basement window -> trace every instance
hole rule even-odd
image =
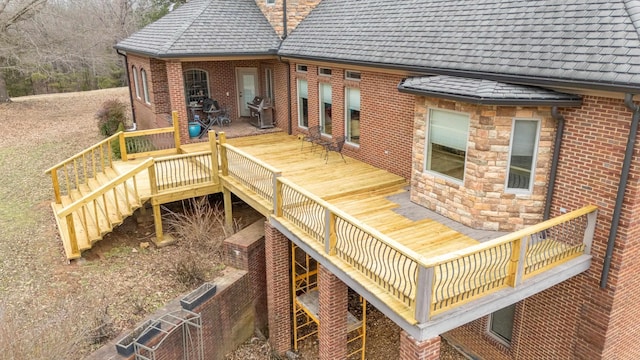
[[[506,345],[510,345],[512,341],[515,312],[515,304],[514,304],[497,311],[489,315],[488,334],[500,342]]]

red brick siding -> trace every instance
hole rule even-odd
[[[296,63],[291,63],[291,87],[292,99],[291,114],[294,126],[293,134],[307,131],[298,126],[298,110],[297,79],[306,79],[308,83],[309,126],[319,125],[319,82],[330,82],[332,86],[332,134],[334,138],[345,135],[345,110],[344,105],[345,87],[360,88],[361,103],[360,122],[360,146],[347,144],[344,149],[345,154],[372,165],[381,168],[409,179],[411,172],[411,153],[413,137],[414,96],[397,92],[397,86],[402,79],[400,75],[392,75],[365,71],[361,71],[361,81],[344,80],[344,68],[326,66],[333,70],[330,79],[317,76],[317,66],[300,63],[308,66],[307,73],[296,72]]]
[[[596,204],[599,208],[596,230],[592,250],[592,267],[586,272],[527,299],[519,307],[514,334],[516,340],[509,351],[491,342],[486,335],[486,320],[480,320],[454,330],[450,334],[467,349],[488,359],[539,359],[543,358],[610,359],[634,359],[640,354],[640,344],[637,340],[640,293],[637,275],[640,270],[640,255],[638,210],[640,205],[638,181],[640,174],[637,143],[624,204],[607,289],[599,289],[599,284],[616,195],[632,114],[619,99],[585,96],[584,103],[580,108],[562,109],[566,122],[561,151],[561,156],[552,204],[552,216],[559,216],[561,207],[570,211],[588,204]]]
[[[169,86],[169,100],[171,105],[172,111],[177,111],[178,113],[179,130],[181,143],[188,143],[189,136],[188,131],[188,122],[183,77],[183,69],[181,61],[175,61],[171,60],[166,62],[167,75]]]
[[[319,348],[319,360],[325,360],[342,359],[346,358],[347,352],[347,321],[348,299],[348,288],[344,283],[323,266],[319,265],[319,330],[318,334]]]
[[[440,343],[441,341],[439,336],[434,338],[428,339],[424,341],[418,341],[405,332],[401,330],[400,339],[400,360],[435,360],[440,359]]]
[[[145,103],[144,98],[144,94],[141,71],[146,69],[148,84],[153,77],[151,73],[153,69],[150,64],[150,59],[133,55],[128,55],[127,58],[129,69],[128,68],[129,78],[129,84],[133,99],[132,107],[135,114],[136,121],[138,129],[148,129],[157,127],[155,119],[156,119],[155,110],[153,103],[149,104]],[[137,97],[135,91],[134,74],[132,70],[134,66],[137,71],[140,98]],[[151,96],[151,85],[149,89]]]
[[[290,132],[289,123],[289,105],[288,100],[289,90],[287,85],[289,74],[288,64],[280,62],[274,62],[268,65],[274,69],[274,94],[275,98],[273,102],[274,106],[274,119],[276,126],[286,132]]]
[[[275,351],[281,354],[285,352],[291,348],[292,340],[292,315],[290,281],[290,242],[285,236],[267,222],[265,222],[265,246],[267,290],[268,317],[269,323],[269,341]]]

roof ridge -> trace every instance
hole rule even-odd
[[[623,0],[624,5],[628,15],[636,31],[639,41],[640,39],[640,0]]]
[[[201,16],[209,6],[213,0],[202,0],[202,7],[196,16],[191,15],[190,21],[184,23],[185,25],[181,27],[181,29],[175,32],[173,37],[166,43],[164,47],[162,47],[162,53],[166,53],[178,40],[193,24],[193,22]],[[194,14],[193,12],[189,12],[189,14]]]

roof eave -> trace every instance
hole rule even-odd
[[[579,88],[593,90],[632,93],[636,94],[640,93],[640,84],[616,83],[595,82],[591,81],[528,76],[491,73],[475,71],[446,69],[375,62],[370,62],[358,60],[338,59],[326,57],[312,56],[302,56],[294,54],[288,54],[285,52],[279,52],[279,56],[284,59],[299,60],[309,60],[336,63],[346,65],[362,66],[385,69],[400,70],[421,75],[444,75],[491,80],[501,82],[547,87],[574,88]]]
[[[401,83],[398,87],[399,92],[422,96],[434,97],[458,101],[472,104],[483,105],[519,106],[547,106],[570,107],[578,107],[582,105],[582,98],[570,99],[535,99],[513,98],[498,99],[494,98],[484,98],[480,96],[471,96],[438,92],[406,87],[404,87]]]
[[[132,48],[115,45],[114,48],[121,51],[134,53],[139,55],[143,55],[155,58],[162,59],[184,58],[223,57],[244,57],[267,56],[277,56],[277,49],[272,49],[262,52],[231,52],[209,53],[163,53],[140,50]]]

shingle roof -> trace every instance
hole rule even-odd
[[[275,54],[280,43],[280,39],[253,0],[191,0],[155,22],[147,26],[116,45],[116,49],[144,54],[155,57],[217,56]]]
[[[458,100],[471,103],[490,105],[531,105],[562,106],[579,106],[582,102],[581,96],[563,93],[537,87],[503,83],[484,79],[473,79],[439,75],[440,76],[416,77],[405,79],[398,87],[401,92]]]
[[[549,84],[551,80],[559,85],[594,84],[601,88],[640,90],[640,0],[414,0],[410,1],[366,0],[323,0],[281,45],[279,54],[285,56],[389,67],[403,68],[424,73],[491,78],[495,80],[531,80],[523,83],[536,84]]]

